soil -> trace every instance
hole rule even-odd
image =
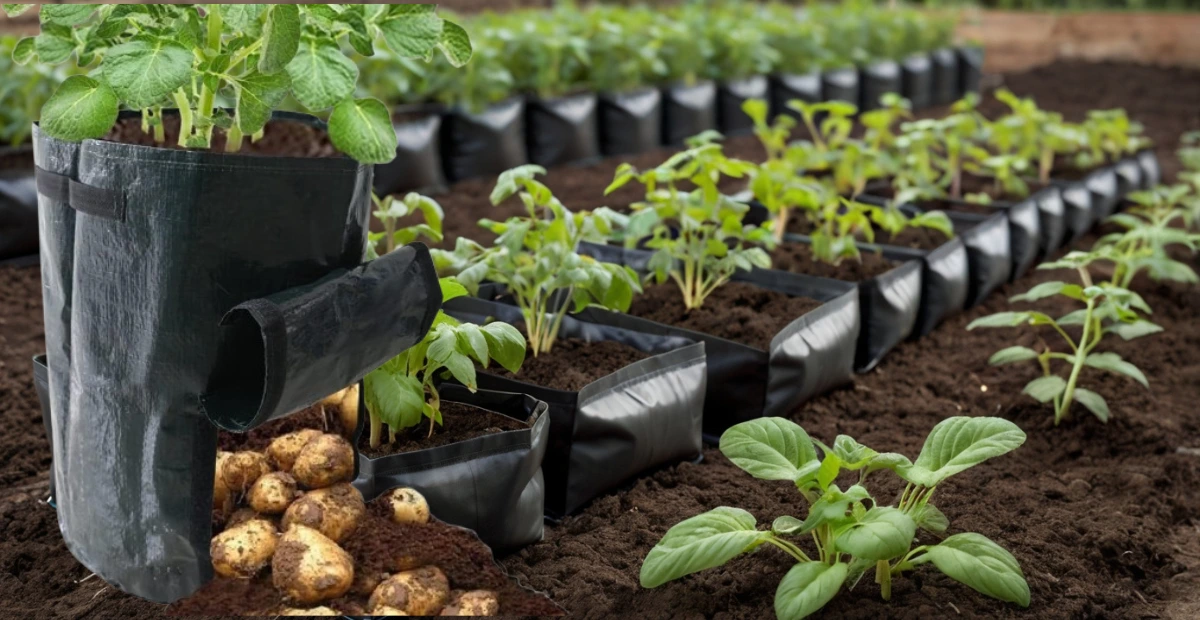
[[[340,435],[350,440],[355,429],[344,428],[341,418],[335,411],[326,409],[319,405],[315,405],[292,415],[269,422],[246,433],[220,432],[218,438],[218,449],[231,452],[248,450],[263,451],[275,438],[294,431],[304,429],[315,429],[327,433]]]
[[[873,251],[860,249],[860,260],[846,259],[838,265],[834,265],[814,259],[810,245],[784,242],[777,247],[771,254],[774,269],[853,282],[860,282],[883,274],[897,267],[902,263],[888,259],[881,254]]]
[[[246,137],[238,154],[244,155],[324,158],[343,157],[333,146],[326,131],[298,122],[283,122],[273,121],[266,124],[263,137],[256,142]],[[142,131],[140,119],[122,119],[104,139],[125,144],[178,149],[179,117],[172,115],[162,117],[166,133],[166,141],[161,143],[155,141],[153,134]],[[216,128],[212,139],[211,152],[225,153],[226,138],[224,130]]]
[[[672,282],[647,287],[644,294],[636,297],[629,311],[631,315],[716,336],[764,350],[768,349],[772,339],[792,322],[821,305],[820,301],[804,297],[796,297],[741,282],[729,282],[719,287],[706,299],[701,307],[690,311],[685,308],[679,288]]]
[[[577,391],[595,381],[618,371],[651,355],[633,347],[612,341],[589,342],[581,339],[561,339],[556,341],[550,352],[541,354],[537,357],[527,356],[519,372],[515,375],[502,368],[496,368],[490,371],[494,374],[515,379],[538,386],[565,391]]]
[[[877,244],[911,248],[930,251],[938,248],[947,243],[948,239],[944,233],[930,228],[911,227],[903,230],[897,235],[893,236],[885,232],[877,233],[875,240]]]
[[[500,414],[476,407],[454,402],[442,402],[443,425],[436,426],[433,434],[430,438],[428,419],[424,419],[422,423],[398,434],[395,442],[384,444],[377,448],[370,447],[368,434],[365,430],[359,442],[359,450],[368,457],[376,458],[394,454],[413,452],[460,442],[479,437],[509,431],[520,430],[530,428],[527,423]]]

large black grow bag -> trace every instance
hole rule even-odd
[[[646,471],[698,456],[701,449],[701,426],[706,388],[705,345],[688,338],[652,335],[590,322],[578,317],[564,317],[558,338],[575,338],[591,341],[616,341],[652,355],[575,391],[557,390],[483,372],[476,377],[481,388],[530,395],[549,404],[550,440],[543,464],[546,513],[557,518],[573,513],[587,502]],[[446,312],[461,320],[483,323],[494,319],[516,324],[524,320],[517,306],[476,298],[456,298],[447,304]]]
[[[733,280],[794,296],[808,297],[823,302],[821,306],[794,320],[773,338],[767,351],[704,333],[617,313],[588,310],[580,315],[589,320],[649,333],[682,337],[705,342],[708,359],[708,393],[705,403],[704,434],[711,442],[732,425],[759,417],[782,415],[809,399],[852,380],[856,345],[860,329],[859,297],[854,284],[781,271],[757,269],[749,273],[739,272]],[[603,261],[626,265],[643,273],[651,252],[582,243],[579,251]]]
[[[39,241],[36,181],[32,169],[17,171],[0,171],[0,262],[38,254]]]
[[[1161,167],[1155,152],[1153,149],[1145,149],[1136,154],[1136,158],[1142,171],[1142,185],[1141,189],[1149,189],[1159,185],[1162,181],[1162,176]]]
[[[1067,233],[1066,212],[1067,208],[1063,200],[1061,188],[1051,185],[1036,192],[1031,198],[1037,206],[1040,219],[1041,234],[1040,239],[1040,257],[1044,259],[1048,258],[1064,245]]]
[[[992,202],[989,207],[1006,215],[1008,222],[1010,246],[1011,266],[1009,280],[1014,280],[1025,274],[1042,253],[1042,240],[1041,219],[1037,202],[1031,197],[1019,202]],[[944,201],[950,204],[953,211],[955,205],[966,206],[966,201],[948,199]],[[952,218],[957,218],[961,213],[952,211]],[[978,217],[982,214],[972,214]]]
[[[944,105],[956,101],[961,95],[959,88],[959,58],[954,49],[950,48],[941,48],[930,52],[930,58],[932,63],[933,85],[933,104],[938,105]]]
[[[933,105],[935,96],[934,67],[930,54],[921,53],[909,56],[901,61],[902,87],[901,94],[910,101],[913,110],[922,110]]]
[[[1101,223],[1114,213],[1121,199],[1116,173],[1113,167],[1106,166],[1089,173],[1083,181],[1092,197],[1092,205],[1095,223]]]
[[[1134,192],[1143,189],[1143,173],[1142,168],[1138,160],[1135,156],[1131,156],[1122,159],[1112,165],[1117,181],[1117,193],[1119,197],[1123,198]]]
[[[808,103],[815,103],[823,100],[821,74],[817,69],[804,74],[778,74],[770,77],[771,103],[771,117],[786,114],[798,117],[799,113],[792,110],[787,106],[789,101],[798,100]]]
[[[37,167],[55,489],[61,531],[68,548],[82,564],[119,589],[154,601],[170,602],[191,594],[210,578],[211,505],[218,425],[239,431],[302,408],[354,381],[424,336],[442,300],[431,260],[424,246],[410,246],[361,266],[370,208],[371,167],[343,158],[319,159],[234,155],[91,141],[64,143],[34,130]],[[279,114],[276,121],[318,123],[310,117]]]
[[[842,101],[851,103],[857,106],[860,102],[860,96],[861,82],[858,69],[854,67],[845,67],[843,68],[826,70],[822,75],[822,96],[824,101]]]
[[[1084,181],[1052,181],[1052,185],[1058,188],[1064,206],[1064,233],[1063,246],[1071,246],[1088,231],[1096,221],[1092,195]]]
[[[981,88],[984,60],[984,48],[976,46],[964,46],[956,49],[959,63],[959,75],[958,84],[960,97],[971,92],[981,92]]]
[[[597,96],[593,93],[582,93],[551,99],[529,97],[526,109],[526,139],[529,162],[545,167],[592,161],[600,157],[600,149],[597,133]]]
[[[717,128],[717,113],[716,109],[717,91],[716,84],[710,81],[703,81],[690,86],[682,85],[674,85],[663,88],[662,93],[663,119],[662,123],[663,135],[662,141],[664,145],[675,146],[683,144],[686,139],[705,131]]]
[[[881,96],[890,93],[902,94],[902,75],[899,63],[892,60],[881,60],[870,63],[861,69],[859,107],[862,112],[881,108]]]
[[[745,101],[752,99],[768,100],[770,93],[770,84],[767,76],[753,76],[747,78],[725,81],[718,85],[717,111],[718,125],[720,131],[727,136],[745,135],[751,133],[754,127],[752,119],[743,111],[742,107]]]
[[[861,251],[878,251],[886,258],[896,261],[921,260],[921,282],[920,305],[911,338],[920,338],[931,332],[947,318],[959,313],[964,309],[969,292],[970,275],[968,253],[961,238],[955,237],[933,250],[926,250],[886,245],[860,244]]]
[[[447,185],[440,148],[443,107],[432,105],[398,106],[394,111],[392,123],[397,142],[396,157],[389,163],[375,165],[374,188],[379,195],[387,195],[410,191],[436,191],[444,189]]]
[[[507,170],[529,162],[527,150],[524,124],[525,118],[525,102],[523,98],[515,97],[491,106],[477,113],[458,107],[448,109],[442,120],[441,145],[445,173],[449,181],[453,182],[480,177],[494,177]]]
[[[625,93],[603,93],[599,95],[599,138],[601,153],[606,156],[612,156],[644,153],[659,147],[663,138],[662,129],[663,114],[662,109],[662,92],[654,87]]]
[[[497,433],[428,449],[373,458],[360,453],[358,475],[353,484],[368,501],[395,487],[412,487],[423,495],[439,520],[474,530],[485,543],[498,553],[510,552],[541,540],[543,533],[545,493],[542,465],[550,440],[550,417],[547,404],[529,395],[483,390],[472,393],[460,385],[444,384],[439,388],[440,401],[472,405],[528,424],[528,428]]]

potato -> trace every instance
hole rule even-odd
[[[450,591],[448,579],[438,567],[430,566],[393,575],[378,586],[369,599],[368,608],[373,612],[382,607],[390,607],[402,610],[410,615],[423,616],[436,614],[446,605]]]
[[[360,492],[348,483],[341,483],[331,487],[310,492],[304,495],[289,506],[282,519],[282,528],[285,532],[295,525],[303,525],[317,530],[335,542],[340,543],[348,537],[362,520],[366,512],[366,507]]]
[[[499,614],[499,601],[495,592],[482,590],[452,593],[450,603],[443,608],[440,615],[445,616],[494,616]]]
[[[393,521],[397,523],[415,523],[420,524],[427,523],[430,518],[430,510],[424,497],[414,489],[401,487],[390,490],[381,497],[380,501],[386,502],[389,509],[389,513]]]
[[[408,616],[411,615],[402,610],[387,606],[381,606],[381,607],[374,609],[371,615],[376,616]]]
[[[221,476],[230,493],[237,494],[245,493],[258,478],[271,472],[271,468],[264,453],[249,451],[243,451],[231,454],[221,463]]]
[[[278,615],[283,616],[341,616],[342,614],[335,610],[328,607],[323,606],[310,609],[298,609],[286,608],[280,611]]]
[[[300,495],[295,479],[289,474],[284,472],[273,472],[260,477],[251,487],[247,497],[249,505],[258,513],[270,515],[283,513]]]
[[[265,520],[270,522],[270,520],[260,515],[251,508],[240,508],[233,512],[226,521],[225,526],[227,530],[255,519]]]
[[[302,604],[312,604],[340,597],[349,590],[354,580],[354,569],[352,557],[338,545],[315,529],[296,524],[284,533],[280,540],[271,564],[273,584],[288,600]]]
[[[214,480],[213,501],[214,508],[221,509],[226,512],[229,507],[230,492],[228,486],[225,482],[222,473],[223,462],[232,454],[224,451],[218,451],[215,464]]]
[[[278,470],[284,472],[290,472],[301,449],[311,440],[321,435],[321,431],[314,429],[303,429],[276,437],[266,449],[271,461]]]
[[[383,572],[364,572],[360,570],[356,572],[354,583],[351,589],[352,593],[368,597],[382,581],[388,578],[390,574]]]
[[[251,578],[269,563],[276,551],[279,538],[274,525],[267,521],[259,519],[252,519],[234,527],[227,529],[212,539],[210,549],[213,566],[217,574],[227,577]]]
[[[359,395],[359,385],[356,384],[346,389],[343,398],[340,403],[339,409],[343,430],[347,433],[353,433],[357,426],[358,421]]]
[[[320,434],[302,447],[294,462],[291,473],[300,484],[307,488],[314,489],[326,488],[340,482],[350,482],[354,471],[354,451],[350,443],[340,436],[332,434]]]

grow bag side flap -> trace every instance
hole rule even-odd
[[[240,433],[295,411],[357,381],[395,355],[417,343],[430,328],[442,301],[440,289],[428,247],[415,243],[351,270],[338,270],[312,284],[290,289],[269,297],[247,301],[230,310],[220,322],[224,328],[215,371],[201,400],[208,419],[217,426]]]

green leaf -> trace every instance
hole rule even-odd
[[[992,355],[988,362],[991,365],[996,366],[1035,359],[1039,356],[1037,352],[1027,347],[1019,346],[1014,346],[1002,350]]]
[[[912,516],[918,528],[931,532],[938,533],[944,532],[948,528],[949,524],[948,519],[942,511],[932,504],[926,503],[916,510]]]
[[[1144,386],[1149,388],[1148,381],[1143,372],[1134,365],[1124,360],[1120,355],[1110,352],[1092,353],[1085,358],[1084,364],[1090,367],[1125,375],[1134,379]]]
[[[343,54],[336,42],[306,35],[295,56],[287,66],[287,71],[292,81],[294,95],[301,104],[311,111],[320,111],[330,108],[350,96],[354,91],[358,77],[358,67]]]
[[[687,519],[672,527],[646,557],[640,572],[640,585],[645,588],[653,588],[686,575],[722,565],[734,557],[755,547],[771,537],[771,533],[756,530],[756,521],[750,513],[737,508],[721,507]]]
[[[789,535],[797,533],[804,527],[804,522],[791,516],[782,516],[775,519],[770,530],[776,534]]]
[[[448,301],[456,298],[468,296],[468,292],[465,286],[453,278],[441,278],[439,281],[443,304]]]
[[[412,376],[389,372],[383,369],[378,369],[368,374],[364,379],[364,399],[370,413],[377,416],[394,429],[409,428],[420,423],[425,402],[423,389],[419,380]]]
[[[18,64],[25,65],[36,56],[36,39],[32,37],[26,37],[19,40],[14,47],[12,54],[13,60]]]
[[[242,33],[250,37],[257,38],[263,33],[262,16],[265,9],[271,5],[263,4],[219,4],[218,6],[224,21],[233,31]]]
[[[439,46],[452,66],[457,67],[463,67],[469,62],[473,54],[473,48],[467,31],[457,24],[443,19],[443,27],[442,38]]]
[[[14,17],[21,15],[29,9],[38,5],[34,4],[3,4],[2,7],[7,16]]]
[[[1107,422],[1110,417],[1110,411],[1106,400],[1100,395],[1092,391],[1082,388],[1076,388],[1074,395],[1074,399],[1085,407],[1103,422]]]
[[[73,33],[69,27],[47,24],[43,28],[41,33],[35,38],[34,48],[40,62],[48,64],[56,64],[66,61],[76,49],[76,43]]]
[[[966,329],[973,330],[980,327],[1011,327],[1020,325],[1029,321],[1031,317],[1030,312],[1003,312],[979,318],[970,323]]]
[[[918,564],[930,561],[949,577],[974,589],[983,594],[1003,601],[1016,603],[1027,608],[1030,602],[1030,591],[1018,562],[1009,552],[984,536],[974,533],[963,533],[950,536],[939,544],[929,547],[924,554],[912,562]]]
[[[515,374],[518,373],[526,355],[526,341],[523,335],[514,326],[501,322],[492,322],[482,327],[481,330],[488,343],[490,356],[505,369]]]
[[[43,24],[52,24],[72,27],[87,21],[100,5],[96,4],[42,4],[40,12],[40,18]]]
[[[297,53],[301,37],[301,20],[299,8],[292,4],[272,4],[269,9],[263,35],[263,44],[258,66],[259,71],[264,74],[274,74],[284,70]]]
[[[1026,438],[1026,434],[1010,421],[992,417],[958,417],[950,417],[936,425],[929,434],[915,463],[910,467],[897,467],[897,474],[909,482],[927,487],[933,487],[949,477],[993,457],[1004,454],[1022,445]]]
[[[781,581],[775,594],[775,612],[778,620],[798,620],[809,616],[820,610],[839,592],[847,577],[849,566],[841,562],[831,565],[818,562],[800,563],[791,568]]]
[[[104,59],[103,70],[108,83],[126,106],[136,109],[143,109],[160,104],[174,91],[188,83],[191,77],[193,56],[192,51],[180,44],[164,38],[141,36],[110,49]]]
[[[910,516],[896,508],[888,507],[874,507],[867,511],[862,520],[840,533],[836,540],[837,548],[857,558],[875,561],[897,558],[907,552],[910,547],[916,531],[916,524]]]
[[[476,371],[474,363],[466,354],[455,351],[442,363],[454,378],[472,391],[477,390]]]
[[[336,106],[330,116],[328,126],[329,135],[335,147],[352,158],[362,163],[380,164],[389,162],[396,157],[397,139],[387,107],[380,100],[369,99],[346,100]]]
[[[387,13],[378,23],[382,35],[389,48],[399,56],[414,58],[427,58],[431,52],[443,39],[444,21],[433,12],[432,5],[418,5],[392,5]]]
[[[460,349],[468,352],[477,362],[486,366],[489,359],[489,347],[480,327],[474,324],[464,323],[457,328],[457,333]]]
[[[800,476],[802,466],[816,460],[816,452],[811,440],[802,427],[788,420],[781,418],[761,418],[737,424],[727,430],[720,438],[720,451],[737,466],[759,479],[796,481]]]
[[[1127,341],[1150,335],[1164,331],[1162,327],[1150,321],[1144,320],[1138,320],[1131,323],[1117,323],[1105,328],[1105,333],[1113,333]]]
[[[50,136],[67,141],[76,141],[103,136],[111,129],[116,121],[119,109],[119,99],[107,84],[99,80],[81,75],[74,75],[63,82],[42,108],[41,126]]]
[[[847,470],[855,471],[866,465],[879,454],[876,451],[859,443],[847,435],[840,435],[835,438],[833,452],[843,463]]]
[[[1046,282],[1037,285],[1025,293],[1011,297],[1009,302],[1031,302],[1061,294],[1070,298],[1078,300],[1082,298],[1082,289],[1079,285],[1067,284],[1063,282]]]
[[[269,75],[257,72],[239,78],[235,84],[237,89],[236,115],[237,125],[244,135],[252,135],[261,130],[270,119],[272,111],[286,98],[290,87],[290,80],[285,72]]]
[[[1066,382],[1060,377],[1053,375],[1038,378],[1027,384],[1023,391],[1026,394],[1043,403],[1049,402],[1061,395],[1066,389]]]

